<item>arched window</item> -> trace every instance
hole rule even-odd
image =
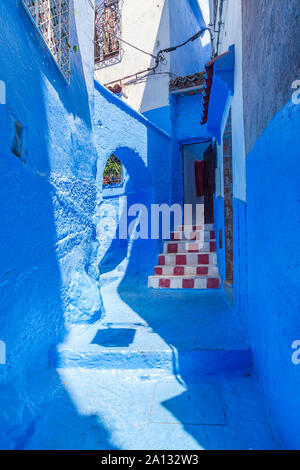
[[[108,159],[104,170],[103,179],[103,185],[121,184],[123,181],[123,176],[122,165],[120,161],[115,155],[111,155]]]

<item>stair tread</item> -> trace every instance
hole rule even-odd
[[[203,255],[207,255],[216,254],[216,252],[204,251],[194,251],[192,252],[186,252],[168,253],[160,253],[159,256],[165,256],[172,255],[170,256],[184,255],[199,254]]]
[[[163,243],[170,244],[174,244],[183,243],[194,244],[205,243],[216,242],[216,239],[202,240],[196,240],[182,239],[180,240],[176,240],[166,241]]]

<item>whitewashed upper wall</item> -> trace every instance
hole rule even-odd
[[[199,5],[203,2],[205,11],[208,0],[201,0],[198,4],[198,0],[122,0],[121,5],[121,20],[122,38],[127,41],[146,51],[156,55],[159,50],[172,46],[184,41],[197,32],[204,23]],[[127,84],[124,89],[124,100],[137,111],[143,112],[169,105],[168,92],[169,79],[179,75],[184,75],[202,70],[203,66],[202,43],[200,39],[175,52],[166,55],[166,63],[159,66],[156,75],[132,84]],[[123,57],[120,63],[96,71],[96,79],[102,84],[112,81],[148,68],[154,66],[154,61],[151,57],[141,53],[122,42]],[[204,44],[207,44],[207,39],[203,38]]]
[[[230,99],[228,103],[227,110],[224,114],[223,125],[224,130],[227,118],[230,107],[232,112],[232,154],[233,172],[235,176],[233,183],[233,192],[234,196],[242,201],[246,201],[246,181],[245,158],[244,124],[243,117],[243,82],[242,59],[242,17],[241,0],[229,0],[224,1],[223,18],[224,26],[221,30],[220,37],[220,44],[218,54],[226,52],[230,46],[234,44],[235,48],[234,94]],[[223,195],[222,160],[223,151],[221,145],[218,152],[219,158],[219,165],[221,178],[220,185],[220,195]],[[215,33],[215,44],[217,39],[217,33]]]

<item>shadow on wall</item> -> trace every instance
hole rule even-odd
[[[7,364],[0,367],[0,449],[51,449],[112,448],[107,434],[99,419],[94,416],[82,416],[68,393],[68,385],[62,382],[51,362],[51,350],[65,337],[65,305],[68,301],[67,287],[61,277],[78,265],[89,264],[88,253],[84,247],[87,240],[77,232],[82,229],[90,240],[93,230],[91,225],[85,225],[80,216],[81,210],[94,208],[85,192],[93,194],[93,183],[84,178],[86,188],[78,183],[73,187],[72,176],[58,180],[51,167],[58,153],[67,149],[69,155],[74,155],[81,144],[78,137],[68,140],[69,134],[61,143],[61,147],[56,147],[54,133],[68,133],[61,125],[62,111],[65,119],[69,118],[68,111],[72,112],[74,120],[80,120],[87,135],[92,130],[88,110],[88,96],[80,66],[68,89],[64,84],[55,66],[33,33],[32,26],[19,2],[0,2],[0,51],[1,79],[7,83],[7,107],[0,105],[0,193],[1,215],[0,248],[0,337],[7,345]],[[7,113],[9,107],[28,129],[28,159],[26,165],[10,151],[11,134],[7,129]],[[83,209],[76,208],[75,199],[83,192]],[[91,437],[87,439],[82,430],[91,428]],[[8,50],[14,50],[13,59],[8,60]],[[80,164],[74,160],[72,169],[78,170]],[[81,59],[78,51],[75,65],[80,65]],[[81,227],[75,228],[77,219],[81,219]],[[53,107],[49,114],[49,102]],[[72,19],[72,27],[77,31]]]

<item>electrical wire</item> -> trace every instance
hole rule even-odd
[[[121,82],[130,78],[135,77],[137,78],[140,74],[148,72],[155,72],[161,62],[165,60],[164,54],[172,52],[184,46],[190,42],[192,42],[199,38],[205,31],[209,31],[211,36],[212,36],[211,30],[207,26],[192,36],[184,42],[175,46],[164,49],[159,50],[156,56],[150,54],[155,60],[155,65],[146,69],[119,79],[103,84],[106,86],[111,85],[115,83]],[[109,32],[109,34],[113,34]],[[144,52],[146,51],[141,51]]]
[[[167,53],[175,51],[175,50],[184,46],[188,43],[194,41],[200,37],[208,28],[206,28],[201,30],[184,42],[176,46],[171,47],[161,50],[160,50],[158,54],[163,53]]]

